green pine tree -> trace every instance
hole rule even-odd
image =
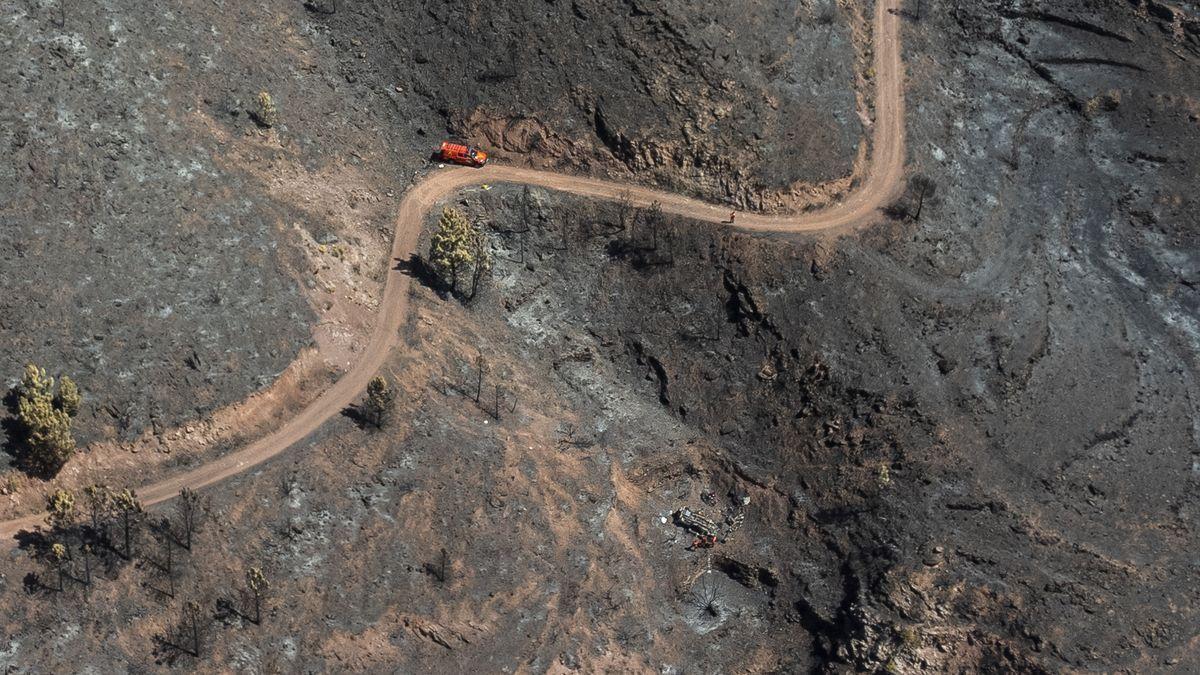
[[[436,230],[431,238],[430,251],[430,263],[449,284],[452,291],[457,291],[459,275],[464,268],[474,264],[476,257],[476,238],[481,235],[460,210],[448,206],[443,211]]]
[[[377,428],[382,428],[386,423],[393,408],[396,394],[394,390],[382,376],[376,376],[369,383],[367,389],[367,397],[363,405],[363,413],[367,420]]]
[[[64,378],[66,384],[55,394],[55,381],[41,368],[29,363],[26,368],[18,394],[18,420],[23,429],[28,463],[31,469],[44,475],[55,475],[74,453],[76,443],[72,435],[72,411],[77,411],[79,404],[79,390],[69,378]]]
[[[279,120],[279,114],[275,101],[269,92],[265,91],[260,91],[256,98],[256,108],[250,113],[256,123],[265,128],[269,128],[275,126]]]
[[[64,531],[69,530],[74,526],[77,518],[74,495],[69,490],[59,489],[47,497],[47,516],[46,521],[49,526],[55,529]]]
[[[270,583],[260,567],[253,567],[246,571],[246,583],[249,594],[254,607],[254,617],[252,620],[255,625],[261,624],[261,616],[262,602],[270,587]]]
[[[111,502],[114,510],[121,518],[123,528],[124,556],[127,560],[131,559],[133,550],[133,541],[135,537],[135,529],[141,519],[144,509],[142,502],[138,499],[135,492],[129,489],[125,489],[112,495]]]
[[[57,396],[55,400],[56,406],[73,418],[78,414],[81,402],[81,396],[78,387],[70,377],[63,375],[59,381],[59,386]]]

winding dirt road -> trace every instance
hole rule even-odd
[[[901,191],[904,176],[905,144],[903,81],[904,75],[900,46],[899,0],[878,0],[874,22],[874,70],[877,77],[871,159],[863,181],[847,200],[820,211],[790,216],[743,214],[737,220],[738,229],[753,231],[800,232],[851,228],[866,224]],[[273,432],[243,448],[190,470],[137,489],[146,506],[162,502],[176,496],[182,488],[201,489],[247,470],[279,454],[305,438],[356,400],[400,340],[400,330],[408,313],[408,275],[393,271],[387,278],[379,313],[370,339],[353,368],[294,417]],[[431,173],[405,196],[398,209],[391,259],[407,259],[416,248],[426,213],[442,199],[469,185],[504,182],[534,185],[586,197],[615,200],[627,195],[639,207],[658,201],[664,211],[700,221],[721,222],[729,215],[728,207],[712,205],[690,198],[637,186],[508,166],[490,166],[482,169],[454,168]],[[14,545],[16,533],[41,525],[44,515],[36,514],[0,523],[0,538]]]

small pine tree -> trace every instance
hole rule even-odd
[[[58,489],[47,497],[47,514],[46,521],[49,526],[61,532],[71,530],[76,523],[75,497],[69,490]]]
[[[936,195],[937,184],[930,178],[922,174],[916,174],[910,181],[910,188],[913,193],[913,198],[915,205],[912,215],[914,221],[919,222],[924,206],[933,202]],[[918,2],[918,12],[920,11]]]
[[[190,644],[190,648],[184,649],[195,657],[200,657],[203,633],[207,623],[204,616],[202,604],[195,600],[189,600],[184,602],[181,613],[180,630]]]
[[[246,571],[246,584],[254,610],[253,624],[260,625],[261,621],[261,610],[262,602],[271,585],[260,567],[253,567]]]
[[[445,548],[441,548],[438,561],[433,567],[434,576],[439,583],[446,583],[449,577],[450,565],[448,552]]]
[[[363,412],[366,420],[377,428],[382,428],[387,422],[394,405],[396,393],[383,376],[376,376],[369,383],[367,389],[367,397],[363,405]]]
[[[179,517],[180,523],[182,544],[185,549],[191,551],[194,534],[201,529],[203,522],[209,511],[209,502],[207,498],[202,497],[196,492],[188,488],[183,488],[180,493],[175,505],[176,512]]]
[[[62,593],[65,589],[65,579],[67,575],[67,569],[70,559],[70,552],[66,545],[62,543],[54,543],[51,547],[49,552],[47,561],[50,566],[57,574],[58,585],[57,590]]]
[[[109,542],[109,523],[114,509],[112,493],[107,486],[100,484],[94,484],[83,488],[84,502],[90,522],[93,537],[106,546]]]
[[[168,521],[164,519],[160,526],[153,529],[157,539],[163,550],[162,556],[155,566],[160,577],[165,582],[166,590],[159,590],[172,599],[176,597],[176,583],[179,576],[179,571],[174,562],[174,550],[176,543]]]
[[[278,123],[278,110],[274,100],[270,93],[266,91],[260,91],[256,98],[256,109],[251,113],[254,119],[261,127],[268,128],[272,127]]]
[[[477,372],[477,384],[474,399],[476,403],[480,402],[482,391],[482,386],[486,375],[490,370],[490,365],[486,358],[480,353],[475,360],[475,364]]]
[[[132,547],[134,532],[133,528],[137,525],[144,511],[143,505],[133,490],[126,489],[112,495],[112,502],[114,509],[122,518],[124,541],[124,556],[128,561],[132,556]]]
[[[472,262],[473,266],[472,271],[470,297],[474,298],[478,291],[481,282],[492,269],[492,261],[487,239],[481,231],[477,230],[472,234],[471,245]]]
[[[83,559],[84,573],[81,581],[84,587],[85,597],[90,597],[90,590],[92,582],[92,562],[91,558],[94,553],[94,549],[89,544],[85,544],[79,549]]]
[[[58,393],[55,401],[57,407],[73,418],[78,414],[81,402],[81,396],[77,386],[70,377],[64,375],[60,378]]]

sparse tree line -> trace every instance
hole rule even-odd
[[[542,244],[551,251],[567,251],[582,243],[595,239],[612,237],[630,231],[635,225],[640,211],[633,205],[631,195],[627,191],[614,203],[586,201],[580,203],[578,207],[555,214],[553,221],[558,224],[553,229],[558,241],[547,241]],[[533,232],[533,223],[546,221],[545,215],[540,210],[529,186],[525,186],[519,199],[518,208],[521,229],[500,230],[501,235],[518,235],[519,262],[526,263],[529,235]]]
[[[458,368],[458,377],[450,377],[443,368],[441,375],[434,382],[434,386],[444,395],[455,392],[471,400],[481,410],[497,421],[501,420],[505,413],[515,413],[518,401],[515,393],[503,383],[506,379],[504,373],[496,373],[491,362],[480,352],[467,366]]]
[[[679,226],[676,218],[665,213],[657,201],[645,207],[636,207],[627,192],[612,206],[588,203],[579,210],[564,214],[562,223],[557,229],[559,242],[543,242],[549,250],[566,251],[585,241],[597,238],[611,238],[607,246],[609,255],[627,260],[639,268],[674,264],[674,252]],[[468,301],[474,299],[490,277],[494,262],[486,233],[480,223],[472,222],[461,209],[445,207],[430,240],[428,259],[429,270],[447,291]],[[497,230],[500,235],[517,238],[518,262],[526,262],[535,215],[535,201],[527,185],[522,192],[518,206],[521,229]]]
[[[597,239],[608,239],[606,250],[609,255],[627,261],[639,268],[668,266],[674,263],[679,231],[679,221],[675,216],[665,213],[658,201],[642,207],[635,205],[630,194],[626,192],[615,202],[584,202],[577,207],[558,214],[555,219],[558,223],[550,239],[542,242],[543,248],[553,251],[566,251],[578,248],[581,244]],[[499,231],[506,237],[517,237],[518,262],[525,263],[534,221],[541,220],[535,208],[536,204],[530,189],[526,186],[519,199],[518,208],[522,228]]]
[[[679,225],[675,218],[666,214],[657,201],[645,207],[637,207],[628,193],[612,204],[588,203],[581,210],[565,213],[560,227],[556,228],[558,241],[540,242],[551,250],[569,250],[582,242],[597,238],[610,238],[606,250],[613,257],[626,260],[638,268],[673,265]],[[430,241],[427,270],[449,291],[469,301],[475,297],[491,273],[494,262],[485,230],[457,208],[447,207],[443,211]],[[502,374],[493,374],[491,362],[481,352],[465,367],[458,368],[458,376],[452,377],[443,369],[440,377],[433,378],[434,387],[445,395],[452,391],[472,400],[481,410],[497,420],[515,411],[518,401]],[[526,185],[518,201],[519,229],[496,230],[501,237],[514,238],[520,262],[526,262],[534,222],[540,219],[531,189]],[[360,418],[377,427],[383,426],[394,399],[374,392],[369,388],[366,400],[358,409]],[[380,377],[377,392],[389,391]]]
[[[456,378],[450,378],[443,367],[440,377],[433,377],[433,386],[445,396],[453,391],[469,399],[481,410],[498,421],[507,413],[515,412],[518,401],[510,387],[504,384],[506,372],[495,373],[492,363],[481,353],[458,369],[460,375]],[[378,430],[388,425],[393,415],[397,393],[393,385],[384,376],[375,376],[368,384],[365,396],[362,402],[347,409],[344,414],[356,419],[360,425]]]
[[[635,207],[627,194],[616,205],[617,223],[620,228],[617,236],[608,243],[607,252],[613,257],[629,261],[634,267],[641,268],[673,265],[675,261],[674,252],[679,225],[675,216],[664,213],[659,202],[655,201],[646,207]]]
[[[134,490],[128,488],[117,490],[101,484],[92,484],[76,494],[63,488],[53,491],[46,500],[46,527],[30,538],[27,548],[40,570],[26,578],[28,590],[46,592],[61,598],[81,597],[84,603],[89,602],[96,583],[105,576],[115,579],[123,565],[133,563],[146,574],[142,584],[152,595],[173,606],[177,614],[166,631],[155,637],[159,651],[170,657],[181,653],[200,657],[214,621],[239,618],[256,625],[261,624],[263,606],[271,586],[261,567],[248,567],[242,580],[235,584],[239,596],[214,598],[194,578],[190,591],[181,591],[181,581],[197,566],[191,557],[198,544],[197,537],[211,517],[210,501],[193,490],[183,489],[174,501],[171,512],[152,519]]]

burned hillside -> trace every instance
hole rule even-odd
[[[1195,162],[1200,137],[1198,20],[1193,2],[904,3],[897,9],[905,68],[907,174],[897,199],[868,221],[831,233],[757,235],[654,208],[499,182],[439,194],[410,223],[396,215],[405,196],[443,169],[425,158],[442,136],[462,136],[504,162],[661,187],[718,202],[738,215],[840,201],[856,187],[874,128],[871,3],[481,2],[428,4],[311,1],[147,7],[121,1],[82,7],[24,0],[0,19],[0,90],[17,103],[0,107],[0,196],[0,364],[12,384],[30,359],[81,383],[80,451],[51,481],[10,469],[0,477],[0,516],[51,515],[19,534],[0,574],[0,666],[14,670],[349,672],[923,672],[1198,671],[1196,519],[1200,479]],[[363,358],[387,278],[404,279],[404,313],[379,372],[387,405],[359,397],[284,452],[203,490],[205,518],[193,541],[176,501],[140,508],[132,491],[92,523],[87,486],[103,482],[115,494],[220,461],[288,422]],[[491,266],[452,293],[430,252],[443,207],[460,210]],[[416,256],[388,256],[392,236],[425,219]]]

